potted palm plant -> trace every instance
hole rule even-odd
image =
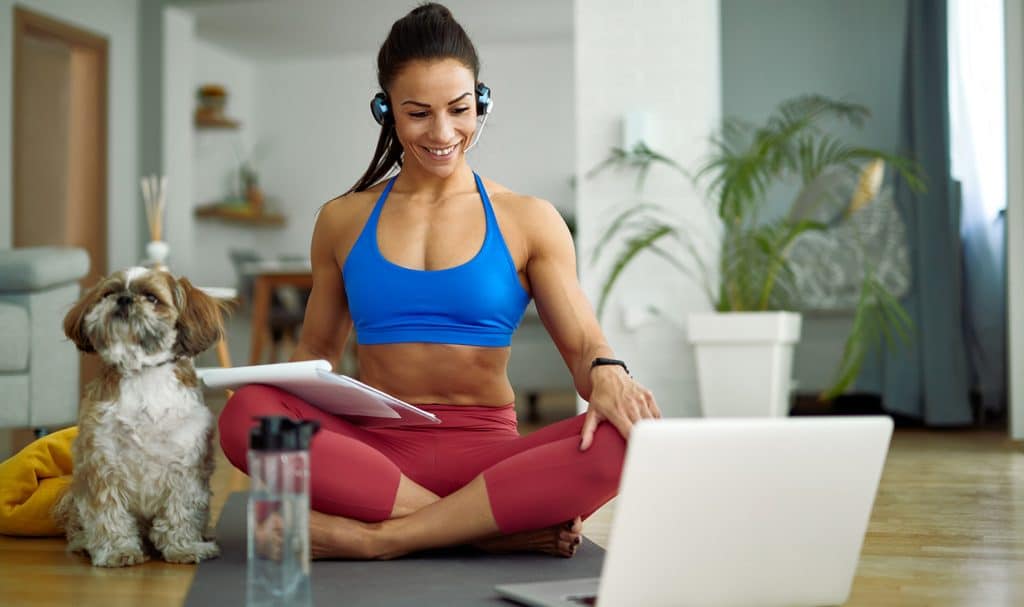
[[[827,120],[839,120],[859,127],[870,113],[866,107],[813,94],[783,101],[761,126],[729,118],[711,139],[711,153],[694,175],[641,142],[631,150],[615,149],[589,176],[613,167],[634,169],[639,193],[649,171],[656,165],[669,167],[692,179],[708,196],[722,229],[716,248],[717,259],[706,259],[695,244],[694,235],[667,215],[663,206],[647,203],[633,204],[614,218],[599,237],[591,261],[596,262],[613,241],[619,245],[598,297],[598,315],[602,314],[612,289],[624,271],[641,253],[656,254],[703,284],[715,312],[691,315],[687,322],[690,339],[695,346],[702,408],[706,416],[758,416],[787,414],[793,344],[799,339],[801,317],[791,261],[792,247],[805,233],[828,230],[833,224],[821,217],[849,218],[876,198],[887,163],[916,191],[923,189],[923,177],[914,161],[878,149],[849,145],[823,127]],[[910,320],[900,303],[871,270],[865,266],[852,324],[832,386],[819,396],[827,400],[845,391],[857,377],[866,352],[881,340],[909,336]],[[765,220],[763,215],[771,187],[795,178],[800,187],[784,217]],[[841,195],[833,185],[837,175],[852,175],[857,185]],[[830,207],[838,212],[821,213]]]

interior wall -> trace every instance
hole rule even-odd
[[[834,132],[851,143],[896,151],[900,144],[900,98],[906,15],[906,0],[771,0],[721,0],[722,72],[723,114],[756,123],[762,122],[781,101],[802,94],[818,93],[867,106],[873,114],[860,129],[845,125],[835,125]],[[784,213],[798,190],[795,182],[791,186],[774,188],[769,195],[766,219]]]
[[[589,299],[595,303],[608,264],[592,265],[589,258],[599,234],[614,215],[639,201],[633,190],[633,175],[609,172],[590,180],[584,175],[607,156],[611,147],[623,145],[622,120],[626,112],[641,111],[649,115],[644,141],[688,169],[697,166],[708,150],[707,139],[720,122],[721,106],[719,1],[713,0],[692,1],[651,0],[641,9],[632,4],[608,0],[594,0],[575,3],[576,143],[577,207],[579,264],[582,282]],[[602,325],[611,346],[629,365],[635,376],[652,390],[666,416],[699,416],[694,357],[684,328],[688,312],[710,310],[710,303],[699,285],[655,256],[637,257],[612,294]],[[701,197],[689,181],[668,170],[652,170],[643,199],[663,206],[667,213],[689,226],[692,235],[699,240],[714,240],[715,227]],[[624,323],[624,316],[643,317],[651,305],[661,312],[641,323]]]
[[[0,47],[0,125],[6,125],[0,131],[0,248],[9,248],[13,242],[11,171],[11,123],[13,79],[12,64],[13,6],[18,5],[105,37],[110,42],[107,98],[109,103],[107,132],[108,144],[107,180],[108,186],[108,267],[103,270],[137,264],[139,260],[137,234],[140,206],[137,181],[138,169],[138,83],[137,22],[138,0],[93,0],[86,2],[65,0],[0,0],[0,41],[5,41]]]
[[[255,88],[258,68],[251,62],[204,40],[197,38],[194,43],[190,96],[192,104],[196,104],[196,92],[201,85],[210,83],[221,84],[229,93],[224,115],[241,123],[238,129],[193,129],[192,180],[190,206],[194,207],[221,201],[230,197],[241,197],[239,178],[240,161],[249,158],[259,165],[261,159],[253,156],[253,144],[263,129],[257,118]],[[229,249],[238,248],[267,249],[264,240],[275,232],[275,228],[226,223],[218,220],[194,219],[193,237],[196,262],[190,270],[190,278],[198,284],[216,286],[232,286],[236,284],[235,273],[228,256]],[[301,153],[296,153],[291,163],[292,170],[301,170]],[[284,115],[277,118],[287,122],[289,117]]]

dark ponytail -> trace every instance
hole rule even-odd
[[[417,60],[433,60],[456,59],[473,72],[475,83],[479,75],[479,60],[472,41],[447,8],[437,3],[427,3],[419,6],[394,23],[377,56],[378,74],[378,83],[382,91],[387,92],[398,74],[408,63]],[[402,163],[402,147],[397,137],[393,120],[382,125],[374,155],[366,171],[346,193],[363,191],[374,185]]]

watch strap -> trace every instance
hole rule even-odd
[[[590,369],[598,366],[611,365],[621,366],[629,375],[629,370],[625,362],[619,359],[603,357],[597,357],[591,362]]]

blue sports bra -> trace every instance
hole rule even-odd
[[[342,271],[350,311],[359,345],[420,342],[496,347],[509,346],[512,335],[519,325],[530,297],[520,284],[514,262],[499,229],[490,200],[478,175],[474,174],[477,188],[483,203],[486,221],[485,236],[481,248],[471,260],[458,266],[439,270],[416,270],[397,265],[384,258],[377,244],[377,229],[382,208],[396,178],[388,182],[345,262]]]

